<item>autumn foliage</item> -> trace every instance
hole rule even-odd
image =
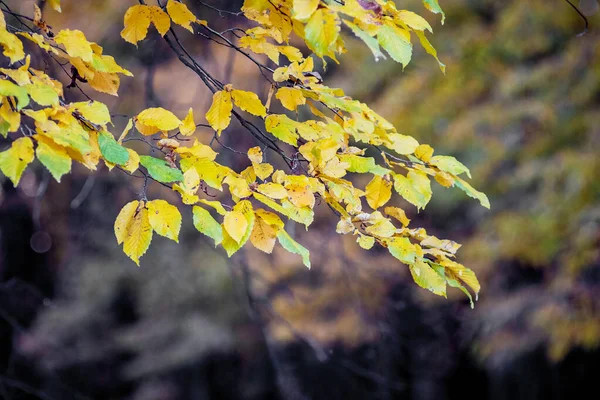
[[[398,10],[393,2],[384,0],[246,0],[241,10],[253,27],[246,29],[231,29],[231,35],[211,29],[210,21],[199,20],[182,1],[132,4],[126,12],[121,37],[133,47],[146,38],[150,29],[155,29],[183,64],[192,70],[213,93],[212,103],[205,115],[177,115],[161,107],[147,108],[131,118],[122,132],[111,133],[112,118],[108,106],[98,101],[67,103],[63,100],[63,84],[32,65],[35,60],[24,51],[23,40],[40,47],[48,61],[69,66],[72,88],[83,82],[99,92],[117,96],[121,79],[134,77],[79,30],[52,31],[36,6],[29,20],[4,9],[0,23],[0,43],[11,67],[0,69],[0,97],[0,132],[12,142],[0,155],[0,170],[17,186],[24,171],[36,158],[58,181],[71,170],[73,161],[95,172],[102,165],[145,180],[143,192],[123,207],[114,224],[116,238],[126,255],[138,264],[156,234],[176,241],[184,218],[178,207],[160,199],[147,199],[146,184],[161,184],[179,193],[194,226],[231,256],[248,243],[269,254],[277,244],[301,257],[306,267],[311,267],[309,252],[287,232],[285,218],[310,228],[316,206],[329,207],[339,218],[336,233],[355,236],[359,246],[367,250],[380,245],[408,267],[416,284],[445,297],[448,284],[470,295],[481,289],[473,272],[454,260],[460,244],[428,235],[424,228],[412,227],[406,213],[391,200],[396,196],[420,210],[430,202],[432,180],[445,188],[457,187],[489,209],[488,198],[468,184],[469,169],[453,157],[434,154],[434,148],[396,130],[393,125],[362,102],[346,96],[342,90],[326,86],[314,63],[319,58],[323,64],[342,62],[345,34],[353,34],[363,41],[378,61],[388,57],[406,67],[411,59],[414,41],[436,59],[442,72],[445,68],[425,34],[433,31],[429,23],[413,11]],[[218,80],[188,53],[177,36],[191,34],[205,36],[251,60],[271,87],[267,98]],[[228,129],[235,120],[255,139],[257,145],[236,156],[246,157],[250,166],[240,172],[220,163],[212,146]],[[215,133],[211,143],[202,143],[193,136],[197,129],[210,129]],[[148,154],[142,154],[126,146],[130,139],[148,144]],[[423,0],[426,9],[445,18],[437,0]],[[354,186],[352,175],[368,175],[369,183],[363,188]],[[276,100],[290,113],[279,114],[269,111]],[[20,29],[6,23],[10,17],[22,22]],[[60,11],[60,0],[47,1],[55,11]],[[208,194],[208,189],[223,193],[216,199]],[[311,53],[301,52],[305,44]]]

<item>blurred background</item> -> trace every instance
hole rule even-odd
[[[135,198],[143,182],[104,167],[92,176],[79,166],[58,185],[40,165],[28,169],[17,191],[4,177],[0,194],[0,399],[130,399],[134,400],[221,399],[450,399],[563,399],[595,392],[600,365],[600,159],[600,17],[590,17],[590,33],[578,38],[584,22],[564,0],[443,0],[447,23],[426,12],[418,0],[396,1],[397,6],[424,14],[435,29],[431,40],[448,69],[445,76],[418,45],[413,62],[404,70],[390,60],[375,62],[368,48],[345,31],[349,51],[323,73],[325,83],[371,105],[404,132],[465,163],[472,171],[475,186],[489,195],[493,207],[490,212],[458,190],[435,187],[432,203],[418,215],[412,207],[405,207],[414,226],[423,226],[431,234],[463,243],[458,259],[477,273],[483,287],[474,310],[460,291],[452,291],[445,300],[415,286],[406,268],[382,250],[362,251],[352,238],[335,234],[335,217],[324,204],[317,208],[316,221],[309,232],[291,224],[286,228],[311,251],[312,271],[305,270],[299,258],[278,248],[271,256],[249,249],[230,260],[192,227],[190,208],[185,209],[179,245],[157,235],[139,269],[119,249],[111,227],[121,206]],[[212,101],[202,82],[177,60],[155,31],[136,49],[119,38],[124,11],[136,1],[62,0],[63,14],[45,10],[45,20],[56,29],[80,29],[136,77],[122,79],[119,98],[100,95],[82,83],[82,89],[94,98],[106,102],[114,114],[114,133],[118,135],[128,118],[148,106],[163,106],[182,118],[191,106],[199,121]],[[268,88],[255,66],[225,49],[181,31],[186,46],[214,76],[241,89],[257,91],[265,101]],[[197,16],[221,31],[233,26],[246,27],[243,18],[216,12],[205,4],[237,12],[242,1],[186,1]],[[245,152],[256,143],[234,125],[222,135],[222,144]],[[219,161],[243,170],[248,160],[217,145]],[[178,195],[153,184],[148,195],[178,204]],[[31,16],[32,0],[5,0],[0,3]],[[68,102],[85,99],[78,89],[65,89]],[[70,81],[55,64],[47,67],[66,84]],[[197,137],[207,143],[213,133],[199,130]]]

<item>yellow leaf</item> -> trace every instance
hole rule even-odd
[[[258,97],[255,93],[246,91],[238,90],[231,90],[231,96],[237,107],[241,109],[254,115],[262,117],[266,116],[266,109],[263,105]]]
[[[258,249],[266,253],[271,254],[276,242],[278,230],[270,224],[261,218],[257,217],[250,238],[251,243]]]
[[[173,0],[169,0],[167,4],[167,11],[173,22],[183,27],[192,33],[194,32],[191,26],[191,23],[195,22],[197,18],[195,16],[187,7],[185,4]]]
[[[223,182],[229,185],[229,189],[231,194],[239,198],[243,198],[250,197],[252,193],[248,186],[248,182],[244,178],[240,178],[236,176],[232,175],[228,175]]]
[[[218,153],[215,152],[211,147],[200,142],[196,139],[192,147],[180,147],[176,149],[176,152],[180,154],[184,158],[191,157],[195,157],[201,159],[206,159],[210,161],[214,161]]]
[[[24,37],[35,43],[37,46],[48,52],[51,52],[58,56],[59,52],[56,48],[51,46],[47,43],[46,43],[44,38],[42,35],[35,33],[19,32],[15,33],[20,36]]]
[[[390,200],[392,192],[392,184],[388,176],[380,177],[382,176],[375,176],[372,180],[366,187],[366,198],[369,205],[372,209],[376,210],[380,207],[384,205]]]
[[[263,209],[258,209],[254,212],[256,216],[261,218],[264,221],[278,230],[284,228],[284,224],[280,217],[276,214],[265,210]]]
[[[123,169],[132,174],[133,173],[139,168],[140,158],[140,156],[136,152],[131,149],[128,148],[127,150],[129,154],[129,158],[127,162],[122,167]]]
[[[238,243],[240,242],[246,232],[248,226],[248,222],[242,213],[238,211],[231,211],[226,214],[224,218],[223,227],[231,237]]]
[[[372,236],[363,235],[361,234],[358,239],[357,241],[360,247],[366,250],[369,250],[374,246],[375,240]]]
[[[123,141],[132,128],[133,126],[133,118],[130,118],[127,123],[123,131],[119,137],[117,141],[121,145]]]
[[[136,200],[127,204],[122,208],[115,221],[114,228],[115,235],[117,239],[117,243],[120,245],[124,242],[127,236],[128,232],[128,225],[135,215],[138,209],[139,202]]]
[[[26,57],[25,55],[22,42],[19,40],[17,36],[11,33],[6,30],[5,25],[0,28],[0,43],[4,49],[3,54],[10,59],[11,64],[21,60]]]
[[[240,213],[244,218],[246,222],[246,228],[245,232],[239,241],[235,240],[228,232],[227,229],[223,229],[223,240],[222,244],[229,257],[236,252],[246,243],[250,236],[255,222],[255,215],[253,211],[252,204],[247,200],[243,200],[235,205],[232,212]]]
[[[144,125],[151,128],[155,128],[162,131],[167,131],[175,129],[181,125],[182,123],[173,113],[169,111],[159,107],[155,108],[149,108],[143,111],[138,114],[137,119],[139,121]]]
[[[9,102],[6,98],[2,103],[0,110],[0,118],[8,123],[7,132],[16,132],[19,128],[21,124],[21,114],[18,112],[13,110],[9,103]]]
[[[306,104],[306,99],[302,93],[301,89],[293,88],[283,87],[278,90],[276,94],[276,98],[280,100],[283,106],[287,109],[295,112],[298,106]]]
[[[182,202],[189,205],[197,203],[200,200],[196,194],[199,188],[200,184],[200,177],[198,173],[195,168],[189,168],[184,174],[184,178],[182,184],[173,184],[173,189],[181,194],[182,198]]]
[[[214,130],[220,135],[222,131],[229,126],[231,118],[232,106],[231,93],[223,91],[219,91],[215,93],[214,92],[212,105],[206,114],[206,119]]]
[[[288,197],[288,192],[282,185],[275,183],[270,182],[259,185],[258,184],[257,191],[273,199],[282,199]]]
[[[153,23],[160,35],[164,36],[170,27],[170,18],[160,7],[152,5],[136,5],[129,8],[125,14],[124,19],[124,28],[121,32],[121,36],[124,40],[137,46],[137,43],[146,37],[150,23]]]
[[[69,109],[73,109],[78,111],[85,119],[94,124],[101,125],[105,125],[111,122],[110,112],[105,104],[97,101],[89,101],[87,102],[82,102],[72,103],[69,107]]]
[[[145,206],[144,202],[139,202],[135,208],[133,214],[130,210],[131,206],[123,209],[127,213],[120,219],[128,221],[125,225],[124,233],[117,234],[117,228],[122,228],[124,223],[120,221],[118,226],[115,222],[115,233],[117,236],[117,240],[122,239],[124,252],[128,256],[139,266],[139,259],[147,250],[151,242],[153,231],[149,221],[148,210]],[[116,220],[119,221],[119,216]]]
[[[13,142],[10,149],[0,153],[0,170],[12,181],[14,186],[17,186],[26,167],[33,161],[34,157],[33,142],[29,137],[22,137]]]
[[[76,30],[65,29],[60,31],[54,38],[55,42],[64,46],[67,53],[72,57],[79,57],[84,61],[90,63],[92,62],[93,51],[91,45],[87,40],[83,32]]]
[[[180,129],[180,133],[185,136],[189,136],[193,134],[194,133],[196,129],[196,125],[194,119],[193,112],[192,108],[190,108],[187,115],[183,121],[179,128]]]
[[[293,0],[293,17],[298,20],[305,21],[315,12],[321,0]]]
[[[178,242],[178,237],[182,221],[182,217],[178,209],[174,206],[163,200],[154,200],[147,203],[148,212],[150,225],[151,225],[153,230],[160,235]]]
[[[434,150],[431,146],[424,144],[418,146],[414,152],[414,155],[421,160],[427,163],[433,154]]]
[[[384,210],[385,214],[386,214],[394,218],[400,222],[401,222],[403,226],[408,226],[409,222],[410,224],[410,218],[409,220],[406,216],[405,211],[400,208],[394,207],[386,207]]]
[[[258,164],[262,163],[263,158],[263,154],[261,148],[257,146],[252,148],[248,150],[248,157],[253,164],[255,163]]]
[[[62,0],[47,0],[49,4],[55,11],[60,12],[61,12],[61,8],[60,1]]]
[[[213,208],[218,213],[223,216],[226,214],[226,211],[222,204],[218,201],[213,201],[202,199],[201,198],[200,202]]]

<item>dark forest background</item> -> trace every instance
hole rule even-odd
[[[0,195],[0,399],[130,399],[134,400],[225,399],[538,400],[594,396],[600,363],[600,17],[590,17],[590,33],[578,38],[584,22],[564,0],[444,0],[446,25],[412,1],[397,1],[398,7],[422,11],[435,28],[432,41],[448,67],[446,76],[420,48],[406,71],[393,62],[374,61],[368,49],[348,34],[348,53],[322,73],[326,82],[371,105],[404,132],[433,145],[439,153],[454,155],[472,169],[474,186],[490,195],[491,212],[452,189],[436,188],[431,205],[421,214],[409,207],[409,218],[435,235],[464,243],[458,258],[478,274],[483,288],[474,310],[460,291],[443,300],[415,286],[405,268],[382,251],[364,252],[351,239],[335,234],[335,218],[323,204],[317,211],[317,221],[310,233],[296,228],[296,238],[311,250],[313,269],[308,272],[294,256],[276,252],[272,257],[250,250],[230,260],[184,221],[179,245],[157,237],[139,269],[119,251],[112,229],[118,210],[134,196],[141,183],[103,168],[91,177],[81,167],[57,185],[40,166],[28,169],[18,191],[4,178]],[[182,115],[192,106],[197,116],[205,113],[211,99],[201,83],[176,60],[154,32],[137,50],[118,37],[128,1],[63,0],[63,14],[46,11],[46,20],[56,28],[82,29],[89,39],[99,43],[137,77],[123,80],[119,98],[97,97],[111,106],[116,133],[141,108],[160,105]],[[266,96],[268,88],[247,61],[189,34],[186,45],[204,66],[236,86]],[[222,16],[199,2],[189,1],[196,14],[221,30],[246,23],[242,18]],[[253,142],[233,126],[222,136],[226,144],[245,151]],[[6,4],[29,16],[32,1],[6,0]],[[207,1],[222,9],[239,10],[240,1]],[[161,187],[151,187],[149,195],[178,201]],[[245,162],[221,148],[222,163]],[[66,89],[68,101],[82,98],[77,89]]]

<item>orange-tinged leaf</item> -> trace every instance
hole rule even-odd
[[[124,28],[121,32],[121,37],[128,42],[137,46],[137,43],[146,37],[150,23],[153,23],[159,33],[164,36],[170,27],[170,18],[160,7],[153,5],[134,5],[127,10],[124,17]]]
[[[255,221],[254,226],[250,238],[251,243],[258,249],[266,253],[270,254],[275,246],[277,235],[277,229],[261,218],[259,216]]]

